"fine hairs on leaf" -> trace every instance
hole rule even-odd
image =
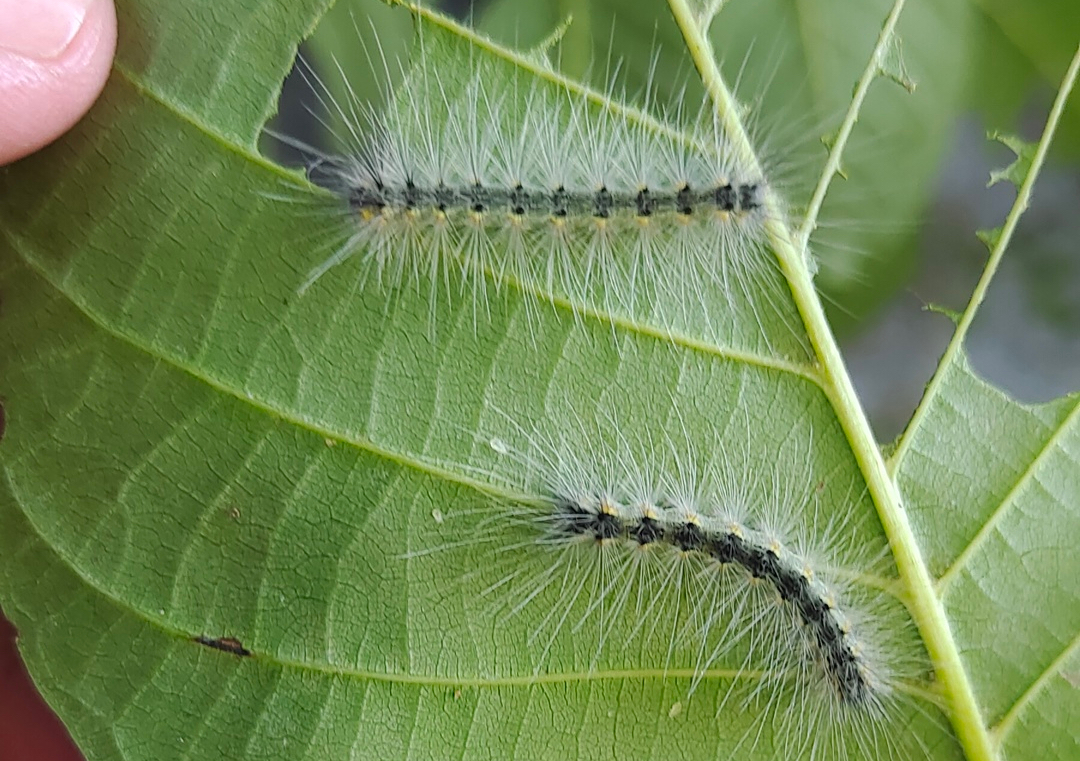
[[[990,259],[907,431],[884,454],[875,441],[822,308],[811,247],[837,175],[861,183],[844,159],[880,95],[922,98],[932,77],[904,21],[920,11],[915,2],[794,4],[808,61],[824,53],[815,28],[873,12],[873,32],[851,33],[852,65],[813,72],[852,85],[850,104],[828,136],[822,174],[805,197],[787,197],[751,131],[757,93],[734,93],[717,32],[743,15],[779,25],[785,3],[753,0],[666,0],[662,34],[681,41],[701,97],[659,106],[664,64],[644,54],[645,88],[608,75],[591,87],[562,72],[559,49],[577,72],[606,0],[582,2],[536,29],[543,48],[519,52],[426,7],[391,1],[348,23],[379,41],[360,55],[396,84],[372,84],[348,65],[302,68],[338,139],[332,150],[308,154],[308,174],[283,168],[256,151],[297,44],[328,11],[328,0],[199,3],[118,2],[123,37],[110,83],[90,116],[53,146],[0,172],[0,601],[33,679],[88,759],[624,759],[1028,761],[1080,757],[1080,560],[1080,396],[1023,406],[975,376],[962,344],[1025,209],[1080,69],[1076,51],[1037,143],[999,135],[1018,160],[993,176],[1018,188],[1003,228],[984,234]],[[393,30],[411,25],[412,55],[386,54]],[[378,92],[380,106],[361,106],[360,87]]]

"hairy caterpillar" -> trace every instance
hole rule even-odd
[[[504,58],[463,46],[461,30],[442,19],[420,25],[416,54],[382,110],[359,104],[345,72],[328,75],[338,88],[311,69],[302,68],[321,101],[334,137],[333,151],[321,153],[286,137],[280,138],[309,154],[309,176],[334,191],[337,218],[320,257],[297,286],[300,296],[339,272],[362,282],[376,281],[393,296],[410,282],[429,292],[433,310],[441,292],[481,313],[487,307],[490,289],[525,292],[525,307],[535,311],[538,299],[567,305],[576,314],[598,312],[612,319],[654,325],[665,332],[684,332],[723,344],[745,341],[786,357],[806,354],[797,318],[763,233],[769,220],[784,211],[775,189],[753,157],[742,158],[731,147],[711,106],[662,108],[649,83],[635,108],[614,80],[604,92],[591,91],[558,75],[546,58],[536,55]],[[739,321],[757,327],[753,337],[733,339]]]
[[[504,434],[487,438],[494,483],[510,482],[488,509],[438,515],[434,545],[410,553],[410,559],[430,561],[447,552],[467,552],[477,568],[462,583],[500,625],[522,622],[538,676],[565,659],[591,670],[620,669],[624,650],[643,647],[646,662],[660,655],[664,672],[689,675],[689,693],[696,694],[704,680],[731,679],[716,710],[720,734],[728,712],[757,711],[754,731],[738,739],[737,747],[756,748],[764,726],[779,727],[772,745],[787,758],[911,758],[926,755],[919,734],[892,736],[903,723],[927,719],[910,694],[930,671],[924,660],[910,655],[904,614],[870,572],[874,556],[854,544],[848,503],[821,503],[844,490],[842,485],[821,486],[830,476],[814,473],[805,448],[810,432],[798,429],[781,445],[775,465],[763,473],[745,450],[750,428],[702,443],[672,423],[667,432],[630,431],[615,415],[605,411],[595,418],[575,419],[551,432],[523,428],[504,415]],[[583,641],[592,649],[574,655]]]

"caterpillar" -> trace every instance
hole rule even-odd
[[[789,605],[801,624],[810,634],[809,638],[824,675],[841,703],[861,708],[871,701],[878,685],[853,630],[834,593],[799,555],[791,553],[779,540],[765,531],[756,530],[729,516],[718,517],[716,507],[681,506],[665,497],[644,502],[626,502],[611,493],[593,491],[575,494],[551,494],[551,526],[547,538],[551,541],[622,542],[631,550],[648,551],[653,544],[667,543],[674,552],[698,554],[706,565],[716,565],[719,572],[731,566],[757,580],[769,583],[783,604]]]
[[[561,77],[547,58],[502,52],[502,57],[464,45],[460,27],[423,17],[415,54],[381,109],[359,103],[346,73],[337,71],[338,87],[301,62],[301,67],[326,112],[334,147],[325,153],[283,135],[278,138],[308,154],[308,176],[333,192],[336,222],[321,255],[296,288],[301,297],[351,261],[350,275],[397,295],[408,282],[430,291],[433,310],[441,292],[481,313],[487,308],[490,290],[522,291],[527,308],[535,310],[538,300],[568,305],[576,316],[591,312],[730,344],[738,317],[759,328],[749,341],[785,355],[806,355],[800,324],[765,238],[765,225],[785,212],[777,190],[753,157],[743,158],[731,148],[712,105],[662,107],[649,82],[636,107],[614,77],[606,89],[596,92]]]
[[[873,572],[879,561],[852,538],[857,535],[848,503],[822,505],[821,498],[844,493],[840,485],[822,487],[829,475],[814,473],[806,447],[813,434],[800,428],[780,445],[773,472],[762,472],[747,451],[746,432],[700,442],[675,425],[673,433],[633,433],[610,410],[595,417],[573,418],[550,433],[509,421],[509,432],[483,438],[495,461],[484,477],[497,484],[510,481],[489,506],[461,513],[439,514],[433,546],[410,553],[409,559],[436,558],[446,551],[465,551],[476,568],[461,581],[485,614],[507,626],[523,621],[537,676],[545,672],[554,658],[566,668],[621,668],[621,651],[640,641],[655,656],[655,644],[665,651],[662,669],[690,674],[689,696],[720,673],[732,682],[717,710],[717,719],[760,703],[756,728],[738,742],[755,746],[762,727],[776,724],[783,757],[916,758],[926,754],[918,734],[899,740],[891,734],[923,709],[912,708],[911,685],[927,678],[928,664],[910,651],[910,621]],[[579,643],[590,642],[591,652],[579,667],[574,653]]]
[[[381,272],[416,258],[418,268],[442,251],[478,272],[506,266],[515,277],[545,277],[547,287],[561,292],[588,291],[591,277],[615,279],[620,267],[614,248],[621,240],[638,250],[641,263],[658,264],[664,250],[679,258],[702,250],[719,259],[747,256],[741,248],[757,238],[763,212],[764,179],[733,166],[716,126],[698,130],[689,147],[675,147],[660,133],[605,114],[594,114],[585,100],[536,86],[523,98],[518,118],[508,125],[499,95],[476,72],[460,94],[452,94],[436,72],[423,73],[404,108],[367,116],[372,140],[337,162],[334,180],[358,226],[348,245],[314,269],[300,288],[301,292],[343,259],[367,250]],[[447,104],[446,122],[438,127],[420,105],[432,97]]]

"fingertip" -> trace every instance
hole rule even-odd
[[[113,0],[0,0],[0,61],[0,165],[16,160],[55,140],[82,117],[100,94],[109,73],[116,44],[116,18]]]
[[[83,758],[71,740],[62,724],[38,694],[20,659],[15,640],[15,630],[4,618],[0,610],[0,758],[10,761],[79,761]]]

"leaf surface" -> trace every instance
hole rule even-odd
[[[897,476],[917,531],[925,538],[924,555],[932,573],[984,715],[1006,759],[1068,757],[1080,750],[1080,694],[1074,677],[1080,667],[1080,563],[1074,550],[1080,533],[1080,398],[1074,395],[1042,405],[1023,406],[975,376],[962,354],[948,369],[939,391],[910,441]]]
[[[389,295],[374,279],[360,280],[353,261],[298,299],[294,290],[321,255],[327,217],[279,200],[303,191],[317,210],[326,197],[253,150],[296,39],[313,25],[326,3],[158,4],[122,2],[120,56],[108,88],[90,115],[66,139],[0,174],[0,379],[6,426],[0,446],[0,601],[17,626],[30,670],[89,758],[578,758],[766,758],[784,739],[767,726],[752,746],[742,741],[758,716],[753,709],[715,716],[741,664],[739,652],[718,661],[687,702],[696,652],[629,635],[633,622],[617,622],[605,648],[594,630],[563,630],[539,666],[533,635],[546,613],[541,604],[506,620],[478,601],[498,576],[466,549],[415,556],[444,540],[443,517],[474,516],[491,504],[492,451],[480,434],[507,432],[506,412],[525,429],[563,431],[600,409],[617,409],[619,426],[706,445],[753,422],[745,455],[749,466],[775,473],[777,454],[814,442],[808,469],[825,510],[849,515],[850,540],[872,554],[886,543],[865,476],[835,406],[778,269],[735,305],[708,302],[698,319],[689,314],[670,341],[653,304],[614,314],[601,303],[574,304],[489,272],[491,297],[481,316],[420,284]],[[430,19],[422,27],[433,64],[452,74],[474,64],[489,67],[494,81],[552,81],[553,74]],[[933,759],[959,757],[947,720],[930,701],[916,699],[901,718]],[[1029,662],[1028,671],[1041,669],[1051,643]]]

